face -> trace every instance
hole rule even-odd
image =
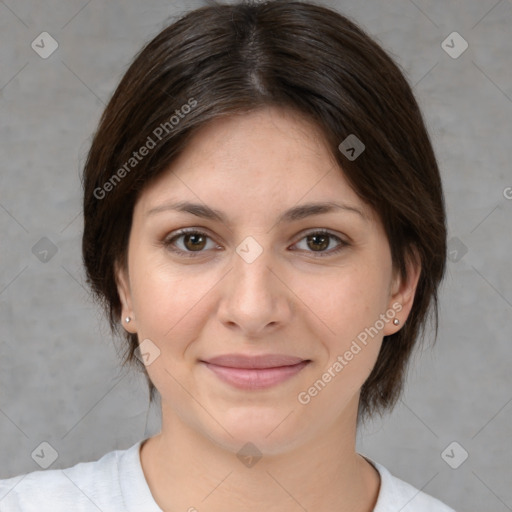
[[[360,389],[376,362],[383,336],[396,332],[404,323],[411,308],[419,270],[409,267],[410,278],[403,283],[393,271],[389,244],[381,223],[350,187],[314,125],[290,112],[268,107],[253,113],[216,120],[201,129],[178,160],[143,191],[134,209],[127,268],[117,272],[124,316],[133,318],[124,328],[137,333],[142,352],[147,354],[147,372],[162,396],[163,424],[176,421],[234,451],[250,439],[262,452],[277,453],[345,427],[355,419]],[[235,354],[254,358],[244,362],[252,365],[255,356],[282,355],[295,359],[258,359],[258,363],[267,369],[241,369],[244,364],[232,357],[212,362],[215,357]],[[174,205],[186,202],[198,205],[178,208]],[[400,326],[393,325],[393,318],[399,318]]]

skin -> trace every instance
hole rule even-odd
[[[371,512],[379,493],[380,478],[373,466],[355,451],[357,410],[360,390],[376,361],[383,337],[400,330],[412,307],[420,269],[410,262],[407,280],[402,281],[393,269],[389,244],[381,222],[349,186],[315,125],[293,112],[268,107],[254,112],[217,119],[202,128],[174,164],[145,188],[134,209],[127,267],[117,269],[118,287],[124,315],[133,318],[124,328],[138,335],[139,343],[148,338],[161,353],[146,369],[162,398],[162,431],[142,444],[141,465],[155,501],[165,511],[178,510],[267,512],[309,510]],[[265,390],[239,390],[223,382],[198,360],[228,353],[259,354],[280,353],[312,360],[301,372],[284,382]],[[296,398],[314,384],[350,346],[359,333],[372,326],[394,304],[400,304],[399,327],[389,321],[306,406]],[[358,208],[364,216],[343,209],[278,224],[280,213],[301,203],[332,201]],[[220,210],[226,217],[225,223],[169,209],[148,213],[162,204],[186,200]],[[250,264],[235,251],[248,235],[255,239],[263,252]],[[248,441],[257,447],[263,457],[251,467],[242,464],[236,454]],[[182,228],[195,228],[206,233],[207,238],[181,236],[166,244]],[[309,237],[321,228],[330,231],[334,237]],[[171,247],[189,253],[192,257],[171,252]],[[347,243],[335,254],[342,241]]]

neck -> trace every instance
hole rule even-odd
[[[332,424],[328,430],[320,432],[312,439],[288,446],[285,452],[265,451],[260,458],[252,456],[250,448],[246,457],[211,440],[181,421],[173,412],[162,404],[162,432],[143,443],[141,450],[141,460],[143,471],[155,501],[164,512],[179,510],[207,510],[211,512],[227,512],[242,509],[247,512],[282,512],[302,510],[320,510],[342,512],[371,512],[377,500],[380,480],[377,471],[355,451],[357,403],[351,414]]]

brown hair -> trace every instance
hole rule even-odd
[[[400,396],[411,351],[417,339],[424,336],[429,313],[435,311],[435,337],[438,329],[438,287],[446,269],[446,234],[444,200],[438,166],[421,113],[408,82],[393,59],[356,24],[333,10],[312,3],[277,1],[208,6],[191,11],[163,30],[138,53],[115,91],[102,116],[84,167],[84,214],[83,257],[89,285],[107,311],[113,332],[122,331],[128,342],[123,364],[134,363],[146,374],[151,402],[155,391],[143,364],[134,354],[138,346],[137,335],[126,333],[120,326],[121,305],[116,286],[115,264],[125,265],[134,206],[142,189],[177,157],[200,126],[217,117],[251,111],[268,105],[289,108],[306,116],[321,129],[333,155],[356,193],[381,217],[390,245],[394,268],[406,279],[406,261],[416,253],[421,263],[421,272],[412,309],[405,325],[395,334],[385,337],[375,367],[361,389],[359,413],[361,418],[391,408]],[[354,161],[346,157],[337,147],[352,133],[365,144],[365,151]]]

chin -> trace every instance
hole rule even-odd
[[[252,408],[244,407],[242,411],[232,411],[230,417],[216,418],[225,430],[215,423],[215,435],[211,431],[209,436],[218,444],[231,451],[238,454],[240,450],[253,451],[266,455],[277,455],[285,452],[299,444],[299,428],[291,408],[284,410],[271,410],[263,411],[257,407]]]

